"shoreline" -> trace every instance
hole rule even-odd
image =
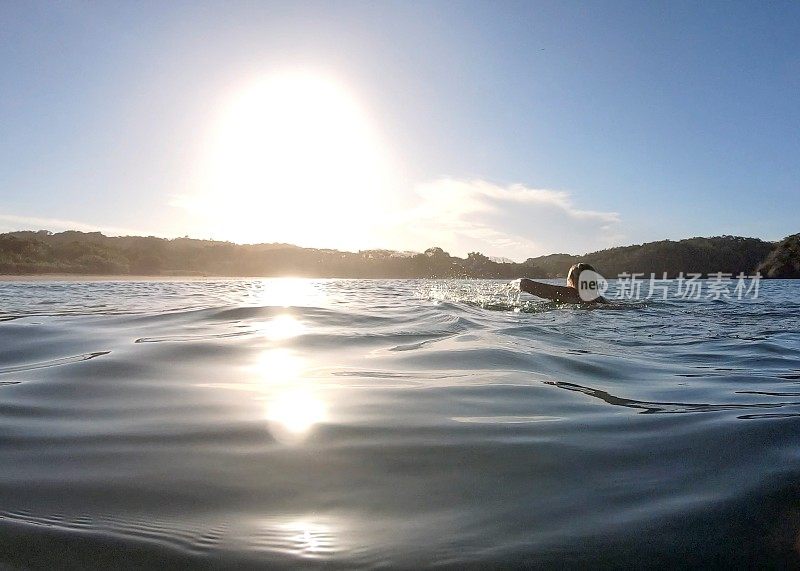
[[[60,281],[81,282],[108,282],[161,281],[165,282],[174,281],[209,281],[232,280],[272,280],[276,279],[299,280],[414,280],[468,279],[511,280],[520,278],[495,278],[455,277],[440,278],[436,277],[337,277],[294,276],[290,275],[280,276],[242,276],[208,275],[203,276],[193,275],[133,275],[121,274],[117,275],[95,274],[0,274],[0,282],[56,282]],[[560,279],[558,278],[538,278],[542,279]]]
[[[0,274],[0,282],[47,282],[66,281],[85,282],[96,281],[100,282],[117,281],[191,281],[249,279],[270,279],[265,277],[247,276],[222,276],[210,275],[206,276],[188,275],[163,275],[91,274],[65,274]]]
[[[320,277],[298,276],[236,276],[214,275],[201,276],[193,275],[129,275],[125,274],[115,275],[93,274],[0,274],[0,283],[51,282],[134,282],[141,281],[182,282],[246,280],[272,280],[276,279],[301,280],[414,280],[496,280],[510,281],[508,278],[495,278],[455,277],[442,278],[434,277],[410,277],[394,278],[372,277]],[[776,281],[800,279],[800,278],[768,278],[761,275],[761,280]],[[535,278],[541,280],[565,279],[561,277],[552,277],[550,278]],[[714,279],[707,277],[701,279]]]

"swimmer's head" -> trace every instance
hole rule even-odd
[[[591,265],[587,263],[579,263],[572,266],[569,270],[567,276],[567,286],[577,289],[578,287],[580,274],[585,270],[589,270],[597,273],[597,270]]]

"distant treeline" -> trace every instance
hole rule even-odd
[[[478,253],[472,253],[465,259],[450,256],[440,248],[431,248],[420,254],[402,253],[386,250],[367,250],[354,253],[327,249],[303,248],[287,244],[240,245],[227,242],[181,238],[171,240],[153,237],[109,237],[97,232],[68,231],[59,233],[20,231],[0,235],[0,273],[13,274],[67,273],[86,274],[260,276],[338,277],[361,278],[470,277],[513,279],[524,275],[546,277],[545,273],[530,263],[497,263]]]
[[[708,238],[693,238],[676,241],[667,240],[607,249],[580,256],[557,254],[535,258],[534,262],[547,273],[562,272],[572,264],[582,261],[592,264],[605,276],[616,276],[622,273],[641,273],[648,277],[652,272],[659,277],[666,273],[667,277],[674,278],[680,273],[700,273],[706,275],[719,272],[735,274],[742,272],[752,275],[774,248],[776,244],[758,239],[732,236],[721,236]]]
[[[768,277],[800,277],[800,235],[790,236],[777,245],[759,239],[728,236],[657,242],[608,249],[580,256],[559,254],[530,258],[522,263],[497,262],[476,251],[463,258],[452,256],[440,248],[434,247],[418,254],[381,250],[346,252],[328,249],[303,248],[287,244],[238,245],[234,243],[186,238],[170,239],[133,236],[109,237],[97,232],[69,231],[58,233],[41,230],[0,234],[0,274],[34,274],[57,273],[82,274],[343,277],[352,278],[446,278],[465,277],[514,279],[520,277],[562,277],[572,263],[588,261],[606,276],[615,276],[623,272],[676,276],[679,272],[709,274],[719,272],[753,274],[758,268]]]

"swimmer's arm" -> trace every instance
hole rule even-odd
[[[582,301],[574,288],[567,287],[548,284],[531,280],[523,277],[520,281],[520,290],[533,295],[561,303],[582,303]]]

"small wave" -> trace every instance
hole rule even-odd
[[[522,424],[544,422],[550,422],[563,420],[562,417],[539,415],[531,416],[484,416],[462,417],[452,417],[453,421],[465,423],[486,424]]]
[[[201,341],[224,338],[240,337],[257,333],[257,331],[243,331],[241,332],[217,333],[212,333],[192,335],[182,335],[155,337],[145,337],[136,339],[134,343],[152,343],[175,342],[186,342]]]
[[[708,412],[758,408],[779,408],[787,406],[799,406],[800,402],[766,403],[730,403],[722,404],[643,401],[618,397],[604,391],[572,383],[557,381],[544,381],[545,384],[572,391],[579,392],[598,399],[612,405],[641,410],[640,414],[664,414]]]
[[[88,353],[41,362],[2,368],[0,368],[0,374],[25,371],[70,364],[90,360],[110,353],[110,351],[100,351]]]
[[[737,394],[751,394],[755,395],[776,396],[796,396],[800,397],[800,392],[781,392],[759,391],[746,390],[744,391],[736,391]]]
[[[71,516],[63,514],[34,514],[24,509],[14,511],[0,511],[0,520],[26,526],[46,528],[61,532],[87,534],[157,543],[194,554],[203,554],[217,547],[221,540],[225,529],[224,525],[208,529],[198,526],[187,526],[185,522],[180,523],[163,521],[157,518],[128,516],[122,517],[115,515],[92,515],[82,514]]]
[[[762,413],[758,414],[753,414],[741,415],[736,418],[745,420],[752,419],[774,419],[789,418],[800,417],[800,413]]]

